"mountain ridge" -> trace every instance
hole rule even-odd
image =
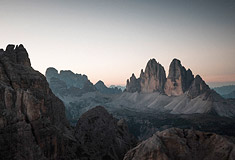
[[[191,70],[189,69],[186,70],[184,66],[182,65],[180,60],[174,58],[170,64],[168,76],[166,78],[165,70],[163,66],[153,58],[148,61],[146,66],[145,71],[141,70],[140,77],[138,78],[135,77],[134,72],[131,77],[131,78],[127,80],[126,86],[126,90],[124,91],[131,92],[137,92],[148,93],[159,92],[163,94],[165,94],[169,96],[177,96],[181,95],[190,90],[193,95],[190,96],[195,97],[199,95],[203,92],[209,89],[209,87],[202,78],[198,75],[194,76]],[[202,88],[199,87],[204,87]]]

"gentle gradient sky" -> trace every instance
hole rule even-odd
[[[150,58],[154,58],[164,66],[167,73],[170,62],[174,58],[178,58],[186,68],[191,68],[194,74],[199,74],[208,82],[229,82],[233,83],[235,80],[235,0],[46,0],[0,0],[0,48],[5,48],[7,44],[11,43],[16,44],[23,44],[28,50],[33,68],[44,74],[47,67],[53,66],[59,70],[64,70],[69,69],[74,72],[88,75],[89,79],[94,83],[100,79],[104,81],[107,85],[116,84],[125,85],[126,79],[130,77],[133,72],[138,76]]]

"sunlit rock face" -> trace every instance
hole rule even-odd
[[[188,90],[191,84],[194,79],[194,77],[190,69],[186,70],[184,66],[182,66],[180,61],[176,59],[175,59],[171,62],[169,70],[169,75],[168,75],[164,90],[165,92],[168,96],[178,96],[182,94]]]
[[[129,151],[125,156],[124,160],[168,160],[172,159],[189,160],[200,160],[204,159],[223,160],[231,160],[235,159],[235,145],[233,141],[222,136],[212,133],[203,132],[199,131],[184,129],[171,128],[163,131],[155,133],[152,137],[144,141],[134,148]]]
[[[127,80],[126,91],[129,92],[136,92],[151,93],[156,91],[163,92],[164,92],[164,86],[166,79],[165,71],[162,65],[158,63],[157,62],[155,59],[150,59],[147,64],[145,71],[141,70],[141,73],[139,78],[137,79],[133,73],[132,76],[130,79],[131,80]]]
[[[164,86],[166,79],[165,71],[162,65],[158,63],[157,62],[155,59],[150,59],[152,60],[149,60],[146,67],[144,72],[142,72],[140,78],[141,92],[146,93],[150,93],[155,91],[164,92]]]
[[[101,160],[105,159],[110,160],[122,160],[126,152],[130,149],[135,145],[135,140],[131,134],[129,133],[127,125],[124,120],[118,120],[115,118],[104,109],[104,107],[98,106],[88,111],[82,115],[78,122],[76,126],[75,132],[75,136],[78,141],[78,148],[77,153],[79,153],[79,157],[83,158],[87,158],[93,160]]]
[[[66,149],[66,145],[70,140],[63,135],[69,134],[69,124],[65,117],[65,109],[61,100],[54,96],[49,87],[45,77],[40,73],[34,70],[31,66],[27,51],[22,45],[16,46],[12,45],[8,45],[5,51],[0,54],[0,147],[0,157],[3,159],[53,159],[66,158]]]

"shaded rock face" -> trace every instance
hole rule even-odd
[[[77,152],[80,158],[85,158],[93,160],[119,160],[123,159],[125,153],[131,148],[132,148],[135,143],[134,138],[129,134],[127,126],[124,120],[117,120],[102,107],[98,106],[90,110],[82,115],[77,124],[75,131],[75,135],[78,141],[79,146]]]
[[[51,91],[45,78],[42,74],[32,69],[30,63],[26,49],[21,45],[15,47],[14,45],[8,45],[5,51],[0,56],[0,147],[0,157],[3,159],[51,159],[68,158],[66,146],[71,141],[63,135],[69,134],[69,124],[65,117],[65,109],[61,100],[56,97]]]
[[[129,92],[136,92],[151,93],[155,91],[164,92],[164,85],[166,81],[166,78],[165,71],[162,65],[158,63],[157,63],[155,59],[150,59],[147,64],[146,68],[144,73],[142,69],[141,72],[140,76],[137,80],[134,74],[131,75],[133,76],[129,79],[131,80],[127,80],[126,91]]]
[[[168,160],[172,159],[189,160],[200,160],[204,159],[223,160],[231,160],[235,159],[235,144],[230,140],[226,138],[216,134],[203,132],[192,130],[181,129],[171,128],[173,129],[168,129],[161,132],[158,132],[148,139],[129,151],[125,156],[124,160]]]
[[[210,88],[209,87],[202,79],[199,75],[197,75],[191,85],[189,89],[188,96],[189,94],[190,98],[194,98],[202,94],[208,92],[206,93],[211,92]]]
[[[95,85],[96,89],[101,93],[106,94],[117,94],[122,93],[122,90],[117,88],[118,87],[113,88],[109,88],[105,85],[103,81],[99,80]]]
[[[193,80],[194,80],[194,77],[190,69],[186,70],[185,67],[182,66],[180,61],[176,59],[174,59],[171,63],[170,65],[169,72],[165,86],[165,90],[164,88],[165,93],[169,96],[174,95],[172,96],[177,96],[182,94],[189,89],[190,85],[191,85]]]
[[[86,75],[76,74],[69,70],[65,71],[61,70],[59,74],[58,72],[59,71],[52,67],[49,67],[46,71],[46,77],[51,89],[52,89],[53,93],[60,97],[69,96],[75,97],[76,96],[80,96],[85,93],[97,91],[96,87],[89,81]]]

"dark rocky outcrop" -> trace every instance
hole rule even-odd
[[[213,133],[202,132],[193,130],[183,129],[171,128],[155,134],[152,137],[141,143],[136,147],[130,150],[125,156],[124,160],[168,160],[172,159],[189,160],[200,160],[204,159],[223,160],[231,160],[235,159],[235,146],[234,142],[230,139],[224,137]]]
[[[174,59],[171,63],[169,69],[169,75],[168,75],[164,90],[167,95],[169,96],[174,95],[172,96],[177,96],[182,94],[188,90],[194,79],[194,77],[190,69],[186,70],[184,66],[182,66],[180,61],[176,59]]]
[[[103,81],[99,80],[95,85],[96,89],[101,93],[106,94],[117,94],[122,93],[122,90],[117,88],[118,87],[113,88],[109,88],[105,85]]]
[[[1,159],[15,159],[19,160],[24,159],[69,159],[74,157],[68,148],[69,144],[73,143],[72,134],[70,130],[69,124],[65,117],[65,109],[62,101],[55,96],[51,91],[45,77],[40,73],[34,70],[31,66],[26,49],[21,45],[15,47],[14,45],[8,45],[5,51],[0,54],[0,147],[0,155]]]
[[[102,107],[98,106],[90,110],[82,115],[77,124],[75,131],[75,135],[78,141],[79,145],[77,152],[81,158],[87,158],[91,160],[119,160],[123,159],[125,153],[131,148],[132,148],[135,142],[134,138],[129,134],[127,126],[124,120],[117,120]]]
[[[158,63],[157,63],[155,59],[150,59],[148,62],[144,72],[141,69],[141,73],[139,78],[137,80],[134,74],[131,75],[133,76],[129,79],[131,80],[127,80],[126,91],[129,92],[136,92],[151,93],[156,91],[163,92],[164,92],[164,85],[166,81],[166,78],[165,71],[162,65]]]

